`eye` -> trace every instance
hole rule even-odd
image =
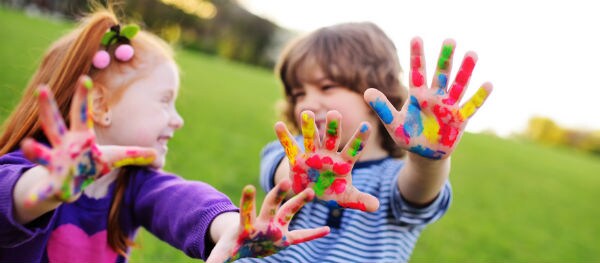
[[[291,97],[295,100],[296,100],[302,97],[306,94],[304,90],[293,90],[291,93]]]
[[[320,88],[324,91],[325,91],[337,88],[339,86],[335,85],[324,85]]]

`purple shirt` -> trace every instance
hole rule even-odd
[[[117,255],[108,245],[106,240],[108,215],[113,194],[114,182],[110,187],[108,194],[104,198],[96,199],[83,195],[74,203],[63,203],[56,209],[47,213],[25,225],[15,222],[13,207],[13,189],[20,176],[35,165],[25,158],[21,151],[15,151],[0,157],[0,262],[90,262],[121,262],[126,260],[122,257]],[[226,196],[207,184],[201,182],[187,181],[175,175],[147,168],[133,168],[123,201],[120,213],[121,230],[132,239],[140,226],[145,228],[160,239],[181,250],[191,257],[204,259],[208,257],[213,245],[208,234],[208,228],[213,219],[222,212],[239,211]]]

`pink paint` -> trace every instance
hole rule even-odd
[[[322,169],[323,165],[320,156],[316,155],[313,155],[305,161],[306,165],[307,165],[312,168],[319,170]]]
[[[333,170],[336,174],[340,175],[344,175],[348,174],[351,170],[351,165],[347,163],[335,163],[333,166]]]

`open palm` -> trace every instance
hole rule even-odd
[[[25,156],[32,161],[46,167],[50,175],[47,180],[39,183],[36,189],[32,189],[26,201],[26,205],[32,205],[51,197],[55,197],[60,200],[69,202],[76,200],[85,187],[99,177],[109,172],[114,168],[126,165],[146,165],[151,163],[156,155],[155,150],[137,147],[106,146],[100,147],[95,144],[95,136],[92,128],[93,123],[90,117],[90,99],[87,91],[92,87],[91,79],[84,75],[78,82],[72,102],[70,114],[70,127],[68,131],[51,92],[47,86],[40,86],[39,91],[39,114],[42,128],[52,147],[52,149],[30,138],[23,140],[22,147]]]
[[[359,158],[370,134],[370,127],[368,123],[363,122],[341,152],[338,152],[341,130],[341,114],[336,111],[327,112],[327,129],[325,133],[324,143],[320,142],[319,133],[315,124],[314,113],[309,110],[302,112],[302,133],[304,138],[305,152],[301,152],[284,123],[279,122],[274,126],[278,137],[284,148],[290,164],[290,176],[293,190],[297,193],[308,187],[314,190],[318,199],[327,202],[328,206],[349,208],[372,212],[378,210],[379,202],[374,196],[361,192],[353,186],[351,172],[355,163]]]
[[[305,204],[314,198],[314,193],[311,189],[307,189],[280,205],[292,186],[288,179],[282,181],[271,190],[264,199],[260,214],[256,217],[255,199],[256,189],[250,185],[244,188],[241,199],[240,225],[236,230],[225,235],[216,245],[207,261],[211,263],[216,262],[230,262],[244,257],[262,258],[273,254],[289,246],[322,237],[329,233],[329,227],[325,226],[313,229],[307,229],[288,231],[289,224],[293,216]]]
[[[431,159],[441,159],[449,157],[454,150],[463,133],[468,121],[482,104],[492,91],[492,83],[484,83],[474,95],[465,103],[461,106],[458,104],[464,93],[477,60],[477,55],[473,52],[469,52],[465,55],[460,68],[451,86],[447,90],[448,77],[451,71],[452,61],[455,44],[454,40],[446,40],[442,47],[431,87],[429,89],[423,76],[426,76],[422,42],[420,38],[416,38],[411,41],[411,64],[409,98],[400,111],[396,111],[394,107],[382,93],[375,89],[365,91],[364,98],[380,118],[396,143],[409,151]]]

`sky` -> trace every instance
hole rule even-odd
[[[309,32],[323,26],[346,22],[372,21],[380,26],[395,43],[403,70],[408,71],[409,43],[413,36],[419,36],[423,39],[429,82],[433,73],[442,41],[446,38],[453,38],[457,41],[452,79],[465,53],[470,50],[475,51],[479,58],[463,101],[472,95],[483,82],[490,81],[494,86],[494,91],[483,106],[468,124],[467,131],[476,132],[491,130],[503,136],[522,131],[526,128],[528,119],[534,116],[549,117],[562,127],[577,129],[600,130],[600,84],[600,40],[600,16],[594,1],[573,0],[565,1],[526,1],[522,0],[484,1],[433,1],[421,0],[405,1],[361,0],[237,0],[248,10],[283,27],[300,32]]]

